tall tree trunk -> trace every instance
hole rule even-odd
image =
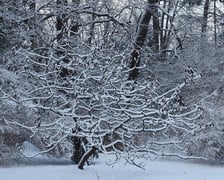
[[[217,9],[216,4],[216,0],[214,0],[214,14],[213,12],[214,20],[214,36],[215,46],[217,46],[217,20],[216,7]]]
[[[160,28],[161,28],[160,35],[160,46],[162,50],[164,46],[164,27],[165,23],[164,25],[165,19],[165,13],[163,12],[162,14]],[[166,3],[167,5],[166,1],[163,1],[163,9],[166,9]]]
[[[159,19],[157,15],[158,13],[158,9],[155,9],[155,14],[153,16],[153,49],[155,53],[158,53],[160,50],[159,36],[160,34],[160,24]]]
[[[169,0],[168,8],[168,12],[169,14],[172,10],[172,15],[171,17],[167,17],[166,24],[166,30],[165,35],[163,39],[164,39],[163,46],[163,50],[166,50],[168,47],[170,42],[170,38],[172,34],[172,30],[174,27],[173,23],[174,23],[175,18],[177,14],[177,10],[179,3],[179,1],[177,1]],[[179,41],[178,38],[177,40]],[[165,51],[164,52],[165,54]]]
[[[79,17],[78,13],[74,14],[76,15],[75,18],[77,19],[73,19],[71,20],[70,35],[74,35],[78,32],[79,28],[78,18],[79,20],[78,15]],[[72,6],[76,8],[80,6],[80,0],[72,0]]]
[[[147,8],[146,6],[145,10],[144,13],[143,13],[139,23],[136,39],[134,45],[134,49],[136,50],[140,50],[144,44],[145,40],[146,37],[148,32],[149,22],[152,16],[152,12],[150,0],[148,2]]]
[[[161,50],[163,51],[160,58],[165,59],[167,54],[165,50],[166,50],[169,43],[169,39],[168,35],[169,29],[170,16],[167,16],[167,14],[165,19],[165,14],[164,12],[162,18],[161,23],[163,23],[163,26],[161,26],[162,29],[166,29],[162,31],[163,33],[161,35],[161,43],[160,41],[161,46]],[[173,4],[172,0],[168,0],[170,1],[165,2],[167,1],[162,2],[164,3],[163,7],[164,9],[168,8],[168,12],[169,14],[172,8],[173,8]]]
[[[90,31],[88,41],[89,45],[91,45],[92,41],[94,38],[94,33],[95,23],[94,22],[96,18],[96,15],[93,13],[91,18],[92,18],[92,22],[90,26]],[[93,0],[92,9],[93,12],[95,12],[96,10],[97,5],[99,1],[97,0]]]
[[[134,49],[131,54],[130,64],[129,66],[131,70],[130,71],[128,80],[134,80],[137,78],[138,74],[138,69],[140,62],[140,50],[143,46],[148,32],[149,23],[152,16],[154,12],[155,8],[155,3],[158,3],[158,0],[148,0],[147,6],[145,9],[144,13],[143,13],[139,23],[137,34],[134,44]]]
[[[32,13],[33,17],[31,20],[31,26],[32,30],[31,39],[31,48],[33,49],[37,47],[38,45],[37,39],[36,36],[37,25],[36,24],[36,11],[35,13],[36,7],[36,0],[31,0],[30,5],[29,3],[29,8]]]
[[[207,30],[208,19],[209,7],[209,2],[211,1],[207,0],[206,0],[204,6],[203,17],[202,24],[202,28],[201,32],[202,30],[202,35],[204,35],[204,34]]]
[[[57,12],[58,14],[56,18],[56,25],[57,37],[57,41],[60,42],[63,36],[65,30],[66,22],[67,24],[66,15],[62,13],[64,6],[65,8],[68,4],[67,0],[57,0],[56,5],[57,3]]]

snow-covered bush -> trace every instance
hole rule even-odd
[[[126,18],[122,10],[118,13],[113,8],[112,16],[104,2],[95,8],[83,5],[75,7],[66,6],[66,3],[55,6],[53,2],[43,5],[35,15],[35,22],[33,18],[35,8],[18,3],[19,7],[12,8],[11,2],[5,3],[4,10],[4,21],[14,24],[15,28],[10,30],[13,48],[4,55],[0,71],[0,106],[1,124],[9,128],[16,129],[16,133],[10,130],[9,134],[18,134],[26,137],[26,141],[30,141],[43,152],[49,152],[59,157],[68,152],[74,150],[72,159],[77,162],[81,160],[81,156],[77,159],[77,154],[85,155],[86,152],[96,149],[104,153],[115,153],[119,157],[125,157],[130,163],[136,156],[147,157],[165,155],[167,150],[172,149],[172,153],[167,153],[173,156],[178,148],[181,155],[203,156],[208,157],[207,152],[212,149],[210,158],[219,157],[222,152],[222,148],[216,149],[217,144],[221,144],[221,133],[214,139],[210,140],[204,135],[208,133],[202,130],[215,119],[219,119],[221,125],[221,117],[215,117],[217,113],[221,114],[222,100],[218,106],[219,111],[209,108],[211,104],[215,107],[213,102],[215,98],[221,99],[222,92],[223,68],[220,58],[213,61],[213,49],[209,43],[199,44],[203,41],[196,41],[197,35],[190,40],[186,40],[188,44],[181,42],[182,50],[180,57],[174,51],[168,50],[172,57],[162,62],[158,61],[158,55],[152,54],[150,47],[142,47],[141,62],[138,68],[140,75],[136,81],[128,80],[130,53],[132,49],[134,29],[131,24],[126,24],[119,22]],[[171,35],[169,41],[179,41],[176,30],[170,30]],[[204,147],[208,143],[207,150],[199,154]],[[200,81],[195,81],[199,76],[198,71],[201,77]],[[72,141],[73,149],[69,147]],[[131,15],[129,20],[135,19]],[[175,28],[171,22],[171,29]],[[219,56],[223,58],[221,50]],[[76,26],[76,31],[71,30]],[[27,10],[21,11],[21,7]],[[18,12],[13,10],[20,8]],[[94,23],[89,21],[89,17]],[[168,148],[162,147],[173,146]]]
[[[52,56],[47,56],[22,49],[16,52],[21,56],[29,57],[26,62],[26,69],[19,75],[25,79],[29,79],[29,83],[24,89],[24,91],[17,91],[15,98],[17,102],[38,115],[25,122],[25,125],[17,120],[9,118],[5,120],[9,125],[16,125],[29,131],[30,135],[45,147],[45,152],[58,151],[63,143],[70,137],[79,138],[85,138],[85,142],[84,147],[86,152],[90,148],[95,148],[104,153],[114,153],[129,160],[134,158],[139,155],[143,157],[154,155],[161,155],[161,148],[168,144],[183,144],[183,137],[192,135],[197,127],[197,121],[201,114],[200,107],[196,104],[184,105],[180,96],[183,88],[197,78],[197,74],[193,74],[189,76],[181,83],[162,93],[157,92],[157,82],[150,79],[141,79],[136,82],[127,80],[128,73],[129,71],[125,63],[127,54],[119,51],[114,51],[109,53],[100,49],[89,50],[83,54],[80,50],[86,48],[81,46],[79,48],[67,47],[62,60],[58,55],[58,49],[46,48]],[[44,60],[37,59],[40,55]]]

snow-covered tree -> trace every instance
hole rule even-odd
[[[199,56],[195,55],[194,60],[190,60],[189,54],[183,47],[182,51],[178,51],[178,46],[191,46],[189,41],[183,42],[179,35],[183,37],[188,33],[181,25],[178,32],[176,28],[179,22],[189,22],[182,18],[184,9],[182,1],[148,1],[143,4],[130,0],[119,8],[116,1],[107,2],[102,0],[78,1],[57,0],[57,1],[45,1],[33,4],[36,1],[23,1],[15,6],[5,1],[2,10],[3,23],[8,22],[14,28],[7,31],[16,33],[10,35],[20,40],[11,42],[12,49],[4,54],[4,59],[1,64],[0,73],[5,75],[0,78],[1,125],[5,127],[1,132],[2,138],[10,131],[12,137],[23,134],[18,140],[18,147],[25,141],[29,141],[40,148],[40,153],[53,152],[60,157],[63,151],[68,151],[70,141],[72,144],[72,159],[82,169],[89,156],[97,151],[107,154],[115,154],[118,158],[124,158],[132,164],[137,157],[151,158],[166,155],[184,157],[188,155],[196,158],[200,155],[190,145],[198,142],[196,137],[207,127],[211,125],[209,120],[203,121],[203,105],[199,99],[194,96],[199,92],[193,88],[199,83],[204,84],[197,80],[200,76],[191,66]],[[171,65],[167,54],[179,60],[175,65]],[[8,147],[4,145],[4,151],[0,153],[4,155]],[[151,40],[150,36],[153,37],[153,46],[148,44]],[[162,79],[164,70],[166,82]],[[160,61],[161,54],[165,63]],[[193,100],[184,100],[193,96]],[[14,7],[20,11],[14,11]]]

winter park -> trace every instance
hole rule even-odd
[[[0,0],[0,180],[78,180],[224,180],[224,0]]]

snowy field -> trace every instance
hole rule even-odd
[[[195,164],[179,162],[150,161],[146,162],[144,166],[145,170],[138,168],[135,166],[122,163],[121,162],[112,166],[109,166],[104,163],[106,159],[101,157],[101,158],[97,160],[95,165],[85,166],[85,170],[80,170],[74,165],[41,165],[22,167],[0,168],[0,180],[65,180],[224,180],[224,167],[220,166],[215,166]]]

